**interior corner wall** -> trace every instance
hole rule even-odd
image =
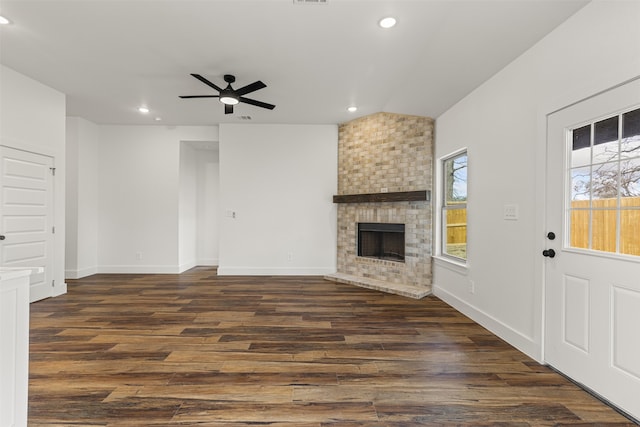
[[[331,199],[337,190],[337,157],[338,141],[336,125],[248,125],[220,124],[220,196],[221,206],[219,275],[309,275],[334,273],[336,269],[336,208]]]
[[[180,147],[179,184],[179,254],[179,272],[185,271],[196,266],[197,261],[197,171],[196,150],[190,146],[185,142],[181,142]]]
[[[219,189],[219,164],[218,145],[216,142],[214,150],[208,149],[196,149],[197,188],[196,201],[197,222],[196,249],[196,262],[198,266],[217,266],[219,262],[219,206],[220,202]]]
[[[180,141],[218,141],[217,126],[117,126],[105,125],[100,127],[100,139],[98,151],[99,189],[98,251],[99,273],[180,273],[179,244]]]
[[[67,168],[66,172],[65,229],[65,278],[75,279],[79,277],[78,272],[78,228],[76,225],[78,221],[78,153],[79,148],[78,133],[78,119],[68,117],[66,121],[66,162]]]
[[[53,295],[58,295],[66,292],[65,276],[65,181],[66,169],[65,146],[65,122],[66,104],[65,95],[7,67],[0,65],[0,145],[45,155],[52,157],[56,171],[54,198],[54,221],[56,232],[54,247],[54,278],[56,285]]]
[[[67,117],[66,124],[66,155],[67,159],[66,202],[66,248],[65,277],[72,279],[82,278],[96,273],[98,269],[97,249],[98,243],[98,168],[97,154],[99,137],[99,126],[80,117]]]
[[[434,266],[434,294],[441,298],[535,359],[542,360],[543,320],[543,273],[544,259],[540,254],[544,246],[544,158],[546,139],[546,115],[561,108],[640,75],[640,2],[611,1],[603,2],[596,1],[588,4],[533,47],[438,118],[436,122],[435,160],[466,146],[469,158],[468,235],[468,268],[460,269],[438,259]],[[518,204],[520,216],[519,221],[504,221],[503,215],[504,204]],[[470,281],[475,282],[475,293],[470,292]]]

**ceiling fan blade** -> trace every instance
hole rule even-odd
[[[247,98],[241,97],[239,99],[240,103],[241,102],[260,107],[272,110],[275,108],[275,105]]]
[[[262,81],[257,81],[253,83],[236,90],[235,91],[237,95],[241,96],[251,92],[253,92],[266,87],[266,83],[265,85]]]
[[[233,105],[225,104],[225,114],[233,114]]]
[[[205,84],[213,88],[219,92],[223,90],[222,89],[216,85],[205,78],[198,74],[191,74],[192,76],[200,81]]]
[[[184,99],[197,98],[217,98],[220,96],[218,95],[194,95],[190,96],[179,96],[179,97]]]

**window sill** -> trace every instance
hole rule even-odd
[[[468,263],[463,263],[452,258],[440,255],[432,257],[435,265],[436,265],[466,276],[468,273],[469,267]]]

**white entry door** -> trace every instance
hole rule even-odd
[[[640,80],[636,80],[554,113],[548,117],[547,144],[546,220],[547,232],[545,256],[545,358],[547,363],[594,391],[635,418],[640,420]]]
[[[30,294],[30,302],[36,301],[53,295],[53,205],[53,159],[50,157],[0,146],[0,237],[0,263],[1,267],[23,268],[42,267],[43,273],[31,275]]]

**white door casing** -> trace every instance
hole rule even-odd
[[[54,170],[52,157],[6,147],[0,145],[0,235],[5,237],[0,242],[0,265],[4,267],[21,268],[43,267],[43,273],[31,274],[30,289],[30,302],[53,296],[54,259],[53,252],[54,243],[53,196],[53,180]]]
[[[572,248],[570,237],[569,202],[572,184],[568,171],[571,150],[570,131],[585,123],[602,119],[640,106],[640,78],[554,113],[548,117],[547,128],[546,232],[555,232],[555,240],[547,239],[546,247],[555,251],[554,258],[546,251],[545,267],[545,361],[552,366],[595,392],[635,418],[640,420],[640,256],[636,256]],[[640,233],[640,223],[634,225],[633,233]]]

